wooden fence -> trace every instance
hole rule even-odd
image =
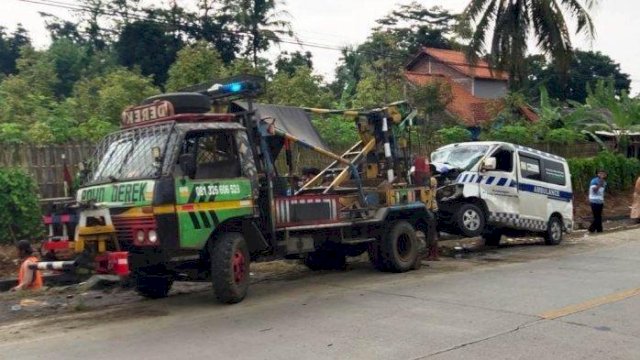
[[[5,145],[0,150],[0,167],[16,167],[21,168],[30,173],[39,186],[40,196],[43,198],[52,198],[64,196],[63,166],[65,161],[72,176],[78,171],[77,165],[83,160],[91,156],[94,148],[93,144],[83,143],[75,144],[53,145],[40,146],[32,145]]]
[[[29,172],[38,183],[41,198],[64,197],[63,166],[65,160],[72,175],[77,172],[77,164],[91,156],[94,150],[94,145],[87,143],[39,146],[31,145],[8,145],[0,149],[0,167],[17,167],[22,168]],[[587,157],[596,155],[600,147],[594,143],[582,143],[573,145],[539,144],[530,146],[540,150],[564,157]],[[308,149],[300,149],[294,153],[294,161],[296,172],[300,172],[302,166],[322,168],[330,164],[331,160]],[[429,143],[422,143],[418,152],[427,156],[441,144]],[[284,156],[280,156],[277,162],[277,166],[283,175],[287,170],[284,160]],[[64,154],[66,160],[62,159]]]

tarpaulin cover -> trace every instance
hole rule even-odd
[[[312,124],[309,114],[302,109],[297,107],[263,104],[253,104],[253,108],[256,112],[256,119],[272,118],[276,119],[275,126],[279,129],[286,132],[303,141],[316,147],[329,150]],[[247,102],[237,101],[233,103],[232,112],[247,110]]]

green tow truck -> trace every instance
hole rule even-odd
[[[381,271],[404,272],[418,267],[427,246],[435,242],[435,185],[426,174],[415,171],[414,162],[426,160],[412,156],[408,134],[416,112],[403,101],[373,110],[339,111],[345,118],[356,123],[361,140],[341,155],[328,150],[311,124],[309,113],[334,113],[338,111],[255,104],[253,100],[263,89],[264,80],[250,76],[240,76],[228,80],[195,86],[183,92],[158,95],[126,109],[122,115],[122,129],[105,137],[99,145],[85,182],[77,193],[80,220],[70,245],[80,257],[96,260],[106,253],[127,254],[114,260],[119,265],[127,264],[139,293],[150,298],[165,297],[176,280],[211,281],[216,298],[222,303],[237,303],[247,295],[250,262],[262,258],[297,258],[313,269],[338,269],[345,267],[345,258],[368,252],[371,263]],[[296,184],[288,177],[281,176],[275,164],[278,157],[284,157],[289,173],[293,172],[292,151],[293,145],[305,148],[327,158],[330,165],[304,184]]]

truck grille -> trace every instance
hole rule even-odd
[[[112,216],[112,221],[116,229],[117,237],[120,242],[133,243],[134,231],[141,229],[156,229],[156,224],[155,220],[153,216],[135,217],[130,217],[120,216],[114,215],[116,216]]]

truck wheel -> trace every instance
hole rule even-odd
[[[498,229],[493,229],[491,230],[486,232],[481,236],[484,240],[484,245],[487,246],[499,246],[502,235],[502,231]]]
[[[485,226],[485,218],[482,209],[476,205],[467,203],[461,206],[454,217],[457,228],[464,237],[475,237],[480,235],[483,233]]]
[[[390,231],[384,237],[380,247],[382,257],[388,271],[397,272],[405,272],[414,268],[419,252],[419,246],[415,229],[412,225],[405,221],[398,221],[393,224]]]
[[[166,275],[152,275],[140,274],[135,276],[135,287],[137,292],[144,297],[154,299],[167,297],[169,291],[173,283],[173,277]]]
[[[346,266],[346,255],[342,252],[338,250],[323,250],[321,249],[306,255],[303,262],[309,269],[313,271],[324,270],[344,270]]]
[[[213,290],[218,301],[229,304],[233,303],[237,303],[243,300],[247,293],[249,284],[249,270],[250,258],[246,242],[242,234],[234,232],[220,234],[214,241],[210,242],[209,249],[211,261],[211,270]]]
[[[563,239],[563,225],[561,220],[556,216],[552,216],[549,221],[547,226],[547,230],[544,236],[546,246],[547,245],[556,245],[560,244]]]

